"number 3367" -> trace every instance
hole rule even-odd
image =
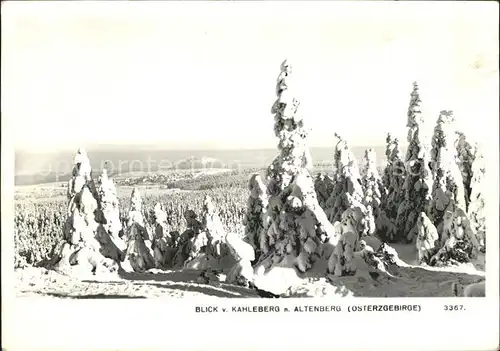
[[[444,310],[447,311],[459,311],[464,310],[464,306],[462,305],[444,305]]]

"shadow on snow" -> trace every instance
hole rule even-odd
[[[109,294],[100,293],[100,294],[78,295],[73,295],[60,293],[48,292],[39,293],[42,295],[54,297],[58,298],[75,299],[144,299],[147,297],[143,296],[131,296],[127,295]]]
[[[211,296],[229,298],[246,298],[259,297],[255,291],[251,289],[239,286],[218,282],[212,282],[205,284],[199,283],[196,281],[202,271],[190,269],[184,270],[178,270],[150,272],[120,272],[120,278],[131,282],[135,285],[148,286],[163,289],[177,290],[183,292],[193,292]],[[110,281],[106,284],[122,285],[127,283],[118,281]],[[84,280],[85,283],[99,283],[98,281],[88,280]]]

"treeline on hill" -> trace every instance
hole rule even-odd
[[[247,188],[248,176],[259,169],[253,168],[249,168],[238,171],[235,170],[213,174],[202,174],[198,176],[196,173],[186,173],[181,175],[177,174],[154,174],[138,177],[125,179],[116,181],[117,185],[133,186],[138,185],[147,185],[152,184],[157,185],[161,185],[161,188],[171,189],[192,190],[200,190],[219,189],[235,187]]]

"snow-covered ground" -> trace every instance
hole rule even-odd
[[[125,273],[119,276],[107,277],[88,276],[78,279],[67,277],[46,269],[30,267],[16,270],[16,292],[18,297],[41,296],[56,298],[119,298],[206,297],[253,298],[259,296],[255,290],[223,283],[213,278],[208,284],[200,281],[200,271],[195,270],[169,271],[151,270],[145,273]],[[301,278],[291,269],[285,271],[288,281],[292,281],[296,286],[281,296],[299,297],[348,296],[373,297],[434,297],[453,296],[452,285],[455,281],[462,286],[484,280],[484,256],[469,264],[448,268],[420,267],[415,265],[416,253],[411,245],[393,245],[399,255],[400,261],[393,277],[382,275],[376,276],[364,275],[336,278],[330,282],[329,277]]]

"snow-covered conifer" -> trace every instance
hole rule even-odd
[[[381,210],[378,218],[377,225],[380,237],[387,241],[391,242],[395,240],[397,236],[397,229],[395,225],[400,204],[404,201],[404,197],[405,193],[403,188],[405,179],[405,169],[403,160],[401,158],[401,154],[399,146],[399,140],[388,134],[386,141],[386,152],[387,162],[384,169],[382,181],[386,189],[386,195],[382,197]]]
[[[204,200],[203,209],[203,219],[202,221],[203,229],[206,233],[207,241],[208,239],[206,254],[211,255],[215,257],[220,257],[222,253],[222,249],[223,240],[226,235],[225,231],[223,227],[222,222],[218,214],[211,198],[209,195],[206,195]]]
[[[184,214],[187,228],[180,236],[176,253],[174,257],[174,267],[183,267],[185,263],[193,259],[200,254],[201,247],[206,244],[207,240],[206,235],[202,230],[202,223],[197,218],[197,214],[192,210],[187,210]]]
[[[382,178],[383,184],[386,188],[387,189],[389,189],[391,184],[391,167],[390,169],[391,158],[393,151],[395,145],[393,141],[394,139],[391,133],[388,133],[386,137],[386,148],[385,152],[386,158],[386,165],[383,172]]]
[[[152,244],[144,224],[144,220],[142,210],[142,201],[138,189],[134,188],[131,195],[131,205],[128,217],[126,230],[125,231],[125,236],[127,247],[126,254],[126,258],[122,266],[124,269],[130,265],[130,269],[137,271],[145,271],[155,267],[154,256],[154,252],[152,249]]]
[[[245,227],[244,240],[254,247],[256,260],[260,255],[260,236],[265,226],[264,221],[266,217],[265,215],[267,211],[268,199],[267,188],[263,181],[263,175],[256,173],[251,176],[248,186],[250,193],[247,202],[247,211],[244,218],[243,223]]]
[[[187,246],[187,258],[183,267],[193,269],[202,269],[225,270],[234,267],[235,261],[241,259],[232,255],[225,240],[226,234],[217,210],[210,196],[206,195],[204,200],[202,218],[201,223],[197,221],[193,212],[186,217],[188,221],[188,238],[183,240]],[[245,246],[247,251],[249,247],[253,254],[253,260],[255,257],[252,246],[241,239],[240,246]]]
[[[397,254],[390,252],[376,237],[370,236],[361,236],[366,227],[366,214],[358,207],[346,209],[342,215],[341,222],[337,222],[333,225],[340,234],[340,239],[334,248],[328,261],[328,273],[332,274],[337,277],[360,274],[366,276],[371,271],[386,272],[386,261],[397,259]]]
[[[386,190],[382,182],[382,180],[376,166],[376,154],[374,149],[366,149],[364,157],[364,169],[362,179],[362,185],[364,197],[363,202],[367,210],[366,220],[368,224],[368,232],[365,234],[372,235],[376,232],[376,225],[379,221],[382,201],[385,201],[386,194]]]
[[[386,150],[387,161],[382,180],[384,186],[387,190],[387,195],[382,203],[382,207],[388,218],[394,221],[396,220],[398,208],[404,199],[404,191],[403,189],[405,172],[404,163],[401,157],[401,152],[399,146],[399,140],[396,138],[392,138],[389,133],[387,140],[388,144]]]
[[[452,111],[441,111],[440,115],[437,121],[432,140],[432,151],[431,149],[432,161],[431,163],[434,182],[432,191],[431,218],[440,233],[444,214],[450,202],[453,209],[458,208],[466,211],[465,196],[462,175],[457,164],[457,151],[453,143],[455,135],[454,126],[454,119]]]
[[[172,261],[176,251],[172,238],[168,229],[167,215],[161,203],[157,203],[154,208],[155,226],[155,230],[152,244],[152,248],[154,255],[155,268],[161,269],[171,267],[173,263]]]
[[[350,208],[359,207],[366,213],[366,209],[362,202],[364,197],[360,173],[357,161],[351,151],[346,141],[336,134],[339,140],[335,147],[334,162],[334,181],[335,183],[334,188],[327,202],[327,212],[330,222],[333,223],[340,220],[343,212]]]
[[[100,208],[99,197],[92,176],[90,161],[84,149],[80,148],[75,156],[72,177],[68,183],[68,196],[69,200],[68,211],[68,218],[63,229],[63,240],[55,252],[51,264],[55,270],[65,274],[82,273],[87,274],[101,272],[117,272],[123,257],[123,252],[116,246],[115,242],[103,225],[96,221]]]
[[[479,245],[478,241],[465,212],[458,207],[453,211],[448,210],[445,214],[443,220],[443,224],[438,245],[439,249],[435,255],[430,260],[430,265],[442,266],[446,265],[469,262],[471,258],[475,258],[479,249]]]
[[[334,182],[332,178],[326,174],[318,173],[315,180],[314,185],[318,202],[323,209],[327,209],[327,202],[333,191],[334,187]]]
[[[462,132],[457,131],[456,134],[455,146],[457,151],[457,163],[461,172],[462,176],[465,195],[466,209],[467,211],[470,202],[471,192],[471,183],[473,175],[472,172],[472,164],[474,163],[476,151],[474,145],[470,143],[465,134]]]
[[[311,155],[307,143],[307,131],[298,110],[300,103],[293,95],[293,85],[291,81],[292,68],[286,60],[281,66],[281,72],[278,78],[276,91],[278,98],[273,106],[272,111],[275,115],[275,122],[274,131],[279,140],[278,148],[280,153],[269,167],[265,181],[269,197],[269,203],[266,215],[269,220],[265,225],[260,240],[262,255],[259,263],[261,267],[268,268],[280,262],[285,258],[287,262],[292,262],[298,270],[304,272],[311,268],[314,259],[320,251],[321,239],[337,241],[330,237],[334,235],[333,227],[319,205],[314,187],[313,180],[309,172],[312,167]]]
[[[470,220],[472,229],[475,231],[481,249],[484,250],[486,245],[485,240],[486,228],[485,205],[485,194],[487,190],[485,180],[486,167],[484,159],[478,145],[475,145],[475,154],[474,161],[472,165],[472,176],[470,186],[471,190],[470,201],[467,213]]]
[[[101,175],[98,180],[98,192],[101,204],[100,208],[102,216],[102,221],[104,229],[106,230],[117,247],[123,252],[126,250],[126,245],[120,237],[123,235],[122,224],[120,219],[119,206],[116,187],[113,180],[108,177],[107,170],[108,169],[104,168]]]
[[[433,223],[427,216],[425,212],[421,212],[418,218],[417,223],[417,235],[416,246],[418,254],[418,260],[419,264],[428,264],[432,256],[436,253],[436,249],[438,246],[439,236],[437,231]]]
[[[418,84],[414,82],[407,117],[408,137],[408,147],[405,159],[405,181],[403,187],[404,195],[404,199],[399,206],[396,221],[395,232],[392,236],[394,241],[406,241],[415,242],[417,231],[416,223],[419,216],[422,212],[428,213],[431,199],[432,181],[431,173],[429,167],[430,157],[427,146],[427,137],[424,131],[424,120],[422,115]]]

